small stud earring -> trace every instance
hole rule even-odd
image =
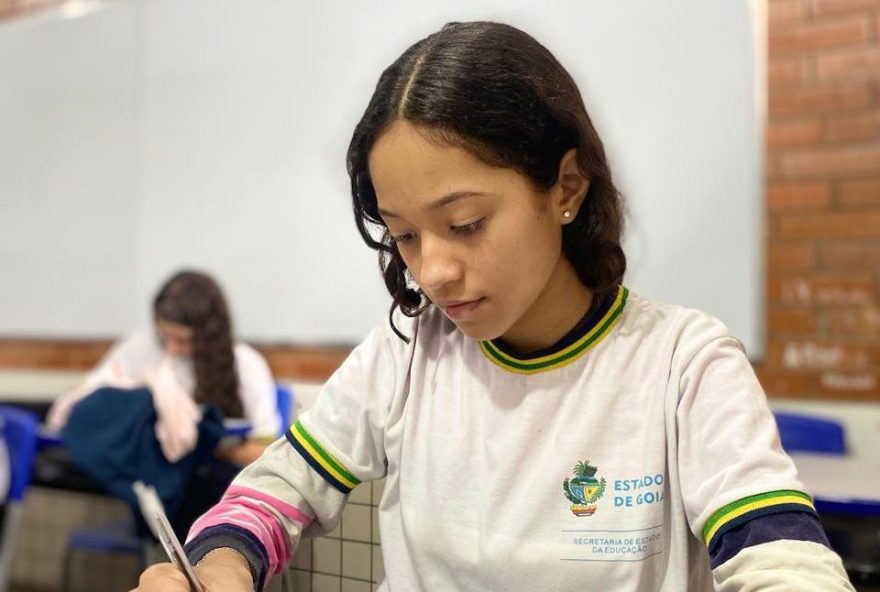
[[[570,219],[571,217],[571,213],[569,210],[565,210],[564,212],[563,210],[563,217],[567,219]]]

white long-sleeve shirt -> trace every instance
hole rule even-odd
[[[741,347],[720,322],[698,311],[657,304],[621,288],[556,346],[529,356],[518,356],[499,342],[471,341],[435,308],[399,324],[412,343],[403,343],[385,323],[351,354],[292,429],[235,479],[223,501],[195,524],[186,548],[195,562],[213,547],[233,547],[247,557],[257,581],[283,568],[303,533],[329,531],[337,524],[349,492],[363,482],[386,477],[378,511],[386,578],[377,588],[383,592],[462,590],[575,591],[597,589],[648,592],[769,591],[852,592],[839,558],[829,549],[813,507],[781,445],[766,398]]]

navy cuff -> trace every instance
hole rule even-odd
[[[757,517],[725,532],[710,552],[711,569],[715,569],[733,557],[744,548],[778,540],[794,540],[816,542],[830,548],[830,544],[822,526],[815,514],[807,511],[791,511]]]
[[[230,548],[240,553],[246,560],[249,566],[255,590],[262,590],[265,583],[268,567],[268,556],[264,547],[252,533],[243,528],[231,525],[217,525],[205,529],[183,547],[191,563],[195,565],[211,551],[220,548]]]

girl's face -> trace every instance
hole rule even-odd
[[[370,154],[369,167],[381,215],[412,276],[426,294],[467,336],[482,340],[502,337],[511,346],[527,351],[551,345],[575,324],[589,304],[590,293],[579,281],[574,270],[562,252],[561,225],[574,218],[588,182],[580,175],[561,174],[557,185],[546,192],[536,191],[526,177],[514,170],[489,166],[462,148],[430,141],[407,121],[396,121],[378,138]],[[571,212],[567,219],[562,213],[567,209]]]
[[[194,331],[191,327],[161,319],[155,321],[157,334],[164,350],[167,354],[177,357],[188,357],[192,356],[194,349]]]

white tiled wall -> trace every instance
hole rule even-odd
[[[384,575],[376,509],[381,496],[383,482],[359,485],[352,493],[343,514],[340,525],[326,536],[312,539],[303,539],[293,558],[291,566],[295,592],[373,592]]]
[[[373,592],[384,576],[384,572],[379,533],[377,507],[381,498],[384,480],[358,486],[350,495],[339,526],[325,537],[303,540],[294,555],[291,566],[295,592]],[[297,414],[310,407],[320,389],[320,384],[294,382],[291,386],[295,396]]]

